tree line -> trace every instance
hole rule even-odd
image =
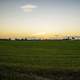
[[[18,39],[20,38],[15,38],[14,41],[29,41],[33,40],[34,41],[38,41],[43,40],[41,41],[45,40],[43,41],[50,40],[77,40],[75,39],[77,38],[73,37],[68,36],[68,37],[61,39],[53,39],[55,38],[51,39],[35,39],[37,38],[31,39],[24,38]],[[12,41],[12,39],[10,38],[7,39],[3,38],[5,39],[0,39],[0,41]],[[78,40],[80,40],[79,38]]]

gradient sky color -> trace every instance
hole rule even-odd
[[[10,35],[9,33],[18,33],[22,34],[27,33],[34,33],[38,34],[49,33],[55,33],[53,34],[57,33],[72,32],[72,33],[76,32],[80,32],[80,0],[0,0],[0,33],[4,33],[6,34],[8,33]],[[2,36],[1,34],[0,36]]]

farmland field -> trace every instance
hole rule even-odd
[[[68,40],[63,40],[61,41],[0,41],[0,78],[1,78],[0,80],[80,80],[80,49],[80,41]]]

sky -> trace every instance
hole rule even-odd
[[[11,37],[15,34],[15,36],[18,35],[22,36],[26,36],[26,34],[32,35],[33,34],[39,35],[43,34],[54,33],[52,34],[68,33],[75,34],[80,32],[80,0],[0,0],[0,37],[8,36]]]

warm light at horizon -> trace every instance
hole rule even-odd
[[[40,33],[10,33],[12,32],[5,33],[1,32],[3,33],[0,33],[0,38],[13,38],[11,39],[20,38],[29,38],[33,37],[38,38],[42,38],[46,39],[54,37],[53,38],[57,37],[55,38],[59,37],[70,36],[80,36],[80,32],[71,32],[57,33],[44,33],[46,32]]]

